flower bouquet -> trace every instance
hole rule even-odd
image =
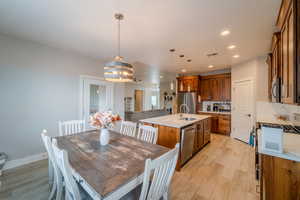
[[[121,120],[120,116],[116,114],[114,114],[110,111],[106,111],[104,112],[98,112],[90,116],[90,125],[100,130],[100,144],[103,145],[103,146],[108,144],[109,142],[109,133],[108,129],[110,129],[114,127],[114,123],[119,120]]]

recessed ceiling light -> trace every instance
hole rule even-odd
[[[213,65],[209,65],[208,68],[213,68],[214,66]]]
[[[175,51],[174,47],[173,49],[168,50],[171,52],[175,52]]]
[[[229,30],[225,30],[221,32],[221,36],[226,36],[230,34],[230,31]]]
[[[232,57],[234,58],[239,58],[241,56],[237,54]]]
[[[230,49],[235,49],[237,47],[235,45],[231,45],[226,48]]]
[[[181,58],[185,56],[182,54],[178,56],[181,57]]]
[[[182,69],[181,72],[185,73],[187,70],[186,69]]]

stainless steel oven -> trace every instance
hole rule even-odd
[[[275,78],[274,80],[273,78],[271,89],[271,101],[273,102],[277,102],[277,103],[281,101],[281,79],[279,78]]]

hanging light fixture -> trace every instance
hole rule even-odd
[[[124,61],[122,57],[120,55],[120,21],[124,19],[124,15],[120,13],[115,14],[116,21],[117,19],[118,21],[118,56],[115,57],[113,61],[106,64],[104,68],[104,74],[105,80],[115,82],[131,82],[134,80],[133,73],[134,75],[134,70],[132,65]]]

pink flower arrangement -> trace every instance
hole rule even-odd
[[[120,116],[117,114],[114,115],[111,111],[107,111],[103,112],[98,112],[90,116],[90,125],[96,128],[112,128],[114,126],[114,122],[120,120],[121,120]]]

